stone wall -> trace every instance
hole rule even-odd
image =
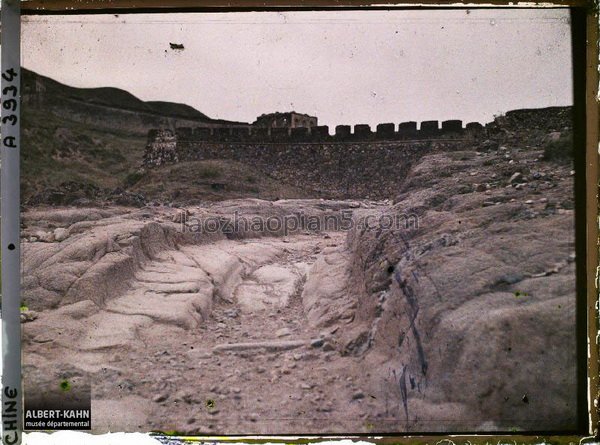
[[[144,155],[143,163],[147,166],[158,166],[165,163],[173,163],[179,161],[177,150],[176,138],[172,131],[168,130],[151,130],[148,135],[148,141]]]
[[[412,163],[424,154],[433,150],[453,150],[461,147],[464,142],[460,139],[455,140],[410,142],[395,141],[300,143],[228,143],[193,141],[177,141],[177,154],[179,161],[216,160],[231,160],[243,163],[248,166],[282,182],[311,191],[313,195],[329,198],[355,198],[359,197],[375,199],[384,198],[398,194],[402,182]]]
[[[175,133],[169,130],[150,132],[144,162],[146,168],[173,162],[207,160],[231,160],[240,162],[282,182],[311,190],[314,195],[330,198],[382,198],[396,195],[407,171],[420,156],[433,150],[462,150],[488,143],[487,139],[517,135],[521,139],[538,129],[543,136],[550,130],[562,129],[566,125],[570,127],[570,107],[556,107],[536,110],[517,110],[509,112],[484,126],[476,122],[468,123],[464,128],[460,120],[422,122],[417,129],[417,122],[405,122],[398,125],[391,123],[378,124],[375,131],[365,124],[336,126],[334,134],[330,134],[327,125],[308,128],[178,128]]]
[[[390,140],[428,139],[435,138],[479,137],[485,131],[484,126],[476,122],[468,123],[464,129],[461,120],[450,120],[442,122],[440,127],[439,121],[430,121],[422,122],[419,130],[416,122],[405,122],[398,125],[391,123],[382,123],[377,125],[374,131],[368,124],[356,124],[353,129],[350,125],[337,125],[332,135],[328,126],[320,126],[287,128],[283,126],[275,127],[268,127],[261,125],[256,125],[244,127],[230,127],[224,126],[220,128],[192,127],[180,127],[175,130],[178,141],[238,142],[320,142]]]
[[[308,128],[318,126],[318,118],[313,116],[292,111],[293,112],[279,112],[260,115],[252,125],[256,127],[271,128],[293,128],[304,127]]]
[[[312,195],[333,198],[363,197],[377,199],[396,195],[407,171],[415,160],[423,154],[434,149],[452,149],[485,133],[484,127],[480,124],[467,130],[462,127],[462,121],[443,122],[441,128],[436,120],[421,124],[419,131],[415,121],[397,125],[390,123],[379,124],[374,131],[366,124],[336,126],[334,135],[330,134],[327,126],[291,128],[226,128],[183,127],[174,131],[167,129],[149,131],[143,166],[152,168],[165,164],[186,161],[211,160],[231,160],[243,163],[263,174],[285,183],[310,190]]]

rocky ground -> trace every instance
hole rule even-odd
[[[189,433],[253,434],[556,429],[574,428],[576,423],[575,332],[575,263],[572,165],[542,158],[542,148],[509,142],[505,145],[494,143],[475,144],[468,149],[427,153],[413,165],[394,201],[234,200],[179,209],[166,206],[71,208],[33,208],[23,213],[23,334],[25,390],[43,397],[58,390],[61,381],[92,381],[93,426],[96,431],[174,430]],[[301,213],[323,224],[318,228],[303,225],[291,233],[251,229],[218,230],[214,233],[189,233],[197,220],[230,221],[236,211],[245,216],[277,217]],[[352,213],[353,227],[323,227],[328,216],[339,223],[344,211]],[[404,221],[397,228],[365,227],[365,222],[394,220]]]

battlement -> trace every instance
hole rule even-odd
[[[368,124],[336,125],[331,133],[329,126],[264,126],[205,128],[178,128],[174,130],[154,130],[149,133],[144,162],[145,167],[153,167],[175,162],[218,160],[231,161],[246,165],[282,182],[313,191],[316,196],[339,198],[355,197],[384,198],[397,194],[402,182],[410,168],[422,155],[440,150],[447,151],[473,149],[482,145],[489,138],[501,141],[516,137],[522,142],[528,138],[533,144],[544,139],[549,132],[568,130],[571,126],[568,108],[511,111],[484,125],[476,122],[467,123],[457,120],[391,123],[380,123],[373,128]],[[274,117],[282,118],[281,112]]]
[[[276,153],[279,160],[281,156],[291,156],[294,160],[302,153],[310,153],[311,157],[316,159],[325,156],[321,151],[340,159],[350,156],[356,157],[359,153],[371,153],[371,160],[380,157],[382,144],[402,158],[405,151],[420,144],[428,144],[434,141],[460,142],[464,140],[474,140],[484,138],[488,132],[485,126],[475,122],[468,123],[464,128],[461,120],[448,120],[440,123],[434,120],[421,122],[420,126],[414,121],[399,123],[380,123],[373,130],[369,124],[337,125],[332,135],[328,126],[321,125],[305,126],[266,126],[262,125],[207,127],[180,127],[173,131],[169,129],[153,130],[149,132],[143,163],[146,167],[155,167],[165,164],[188,160],[225,158],[233,159],[253,153],[247,162],[258,162],[257,159],[271,159]],[[264,115],[270,119],[285,119],[288,124],[293,114],[278,113],[273,115]]]
[[[217,128],[199,127],[194,128],[186,127],[177,128],[173,135],[178,141],[195,142],[247,142],[251,143],[320,142],[354,142],[382,140],[414,140],[448,138],[478,137],[485,132],[485,128],[482,124],[475,122],[468,123],[464,128],[461,120],[448,120],[440,123],[434,120],[421,122],[419,130],[416,122],[404,122],[397,125],[393,123],[382,123],[377,125],[374,131],[369,124],[343,125],[336,126],[332,134],[328,126],[318,125],[310,127],[291,127],[293,128],[256,126],[240,127],[221,127]]]
[[[373,130],[368,124],[346,125],[337,125],[332,135],[328,126],[321,125],[284,127],[291,121],[290,115],[281,113],[267,116],[272,124],[283,122],[281,126],[254,125],[249,127],[190,128],[186,127],[149,131],[143,165],[150,167],[185,161],[226,160],[243,163],[284,182],[313,190],[317,195],[330,196],[341,198],[350,196],[377,197],[390,196],[397,192],[401,180],[414,160],[433,149],[452,150],[462,146],[465,141],[475,141],[487,133],[485,127],[477,123],[470,123],[464,129],[460,120],[438,121],[422,122],[419,129],[416,122],[392,123],[380,123]]]

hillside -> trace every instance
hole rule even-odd
[[[115,88],[73,88],[23,68],[22,90],[23,94],[22,119],[22,199],[25,204],[40,204],[81,203],[109,199],[117,188],[123,188],[128,182],[128,175],[136,171],[141,162],[148,132],[151,128],[190,125],[216,126],[239,123],[213,119],[187,105],[167,102],[145,102],[125,91]],[[136,199],[129,196],[132,203]]]

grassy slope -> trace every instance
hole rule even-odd
[[[94,199],[105,200],[116,187],[144,194],[146,200],[164,202],[188,202],[214,200],[246,196],[272,198],[306,195],[300,191],[280,185],[275,181],[241,164],[219,161],[207,161],[174,166],[166,166],[143,173],[140,169],[147,137],[127,133],[117,129],[107,130],[56,116],[51,109],[62,104],[67,97],[82,103],[102,104],[116,108],[129,109],[202,120],[212,120],[206,115],[186,105],[167,102],[144,102],[125,91],[113,88],[78,89],[67,86],[24,69],[24,86],[26,91],[36,91],[36,81],[43,86],[44,99],[40,108],[25,102],[22,111],[21,190],[23,203],[47,202],[48,192],[79,188],[88,190],[96,188],[99,192],[93,192]],[[77,183],[75,187],[62,185],[65,183]]]
[[[60,189],[62,183],[73,181],[85,185],[90,184],[100,189],[111,190],[120,187],[136,193],[142,193],[147,199],[160,202],[195,203],[245,197],[259,197],[265,199],[308,197],[311,193],[281,183],[246,165],[231,161],[200,161],[169,165],[139,173],[146,139],[115,130],[109,131],[62,119],[42,111],[29,108],[23,111],[22,180],[22,201],[27,202],[31,197],[47,189]]]
[[[246,197],[266,199],[303,198],[311,196],[311,192],[290,186],[282,183],[249,166],[239,162],[219,160],[206,160],[167,165],[148,171],[129,189],[160,202],[174,201],[179,203],[188,204]]]
[[[22,198],[24,202],[34,194],[48,188],[57,188],[62,182],[73,181],[94,185],[100,188],[114,188],[122,184],[128,174],[140,165],[146,141],[144,137],[134,136],[116,131],[108,131],[57,118],[40,110],[28,109],[24,107],[23,114],[22,134],[21,169]]]
[[[84,103],[97,104],[119,109],[130,110],[147,113],[154,113],[198,120],[212,121],[211,118],[190,106],[185,104],[157,101],[144,102],[127,91],[112,87],[86,88],[77,88],[66,85],[26,69],[22,69],[23,76],[22,85],[25,91],[35,91],[35,83],[39,82],[43,87],[45,100],[58,105],[64,102],[65,98],[72,99]]]

